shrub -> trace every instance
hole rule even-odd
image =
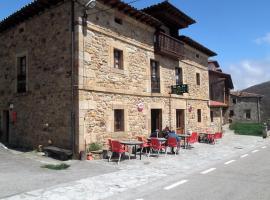
[[[234,123],[230,125],[230,129],[235,131],[236,134],[243,135],[249,135],[258,136],[262,136],[263,130],[263,125],[259,123]]]
[[[62,164],[49,164],[41,166],[43,168],[45,168],[55,170],[62,170],[66,169],[70,167],[71,166],[64,163],[60,163]]]
[[[101,150],[102,149],[102,145],[98,143],[93,143],[89,144],[88,148],[88,152]]]

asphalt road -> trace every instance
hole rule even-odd
[[[45,158],[36,159],[36,156],[30,154],[24,155],[24,153],[14,154],[2,148],[0,142],[0,199],[9,197],[18,194],[38,189],[47,188],[60,184],[75,181],[84,178],[95,176],[102,174],[110,173],[116,171],[115,169],[108,166],[103,166],[99,164],[92,162],[83,162],[72,160],[65,163],[72,165],[67,170],[57,171],[41,168],[41,166],[45,164],[44,161],[51,161],[55,162],[53,159]]]
[[[173,177],[168,178],[171,180],[162,180],[152,184],[134,190],[130,190],[114,198],[114,200],[118,199],[125,200],[173,200],[177,199],[190,200],[263,200],[270,200],[270,146],[263,146],[247,153],[222,162],[216,165],[197,172],[189,176],[178,178],[177,174]]]

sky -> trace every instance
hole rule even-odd
[[[270,4],[269,0],[184,0],[170,0],[168,1],[177,7],[198,22],[185,29],[180,30],[180,34],[188,36],[212,50],[219,55],[210,59],[217,60],[221,65],[223,72],[231,74],[234,84],[236,90],[244,89],[250,86],[270,80],[270,11],[269,13]],[[3,19],[33,0],[0,0],[0,20]],[[161,0],[139,0],[131,4],[134,8],[143,8],[163,1]],[[123,0],[128,3],[135,0]]]

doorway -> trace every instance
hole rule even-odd
[[[152,109],[151,112],[151,132],[153,132],[157,129],[162,130],[162,109]]]
[[[183,134],[185,131],[185,110],[179,109],[177,109],[176,112],[176,130],[177,134]]]
[[[2,128],[1,126],[2,130],[1,130],[2,132],[1,141],[6,144],[10,143],[9,142],[9,121],[10,123],[9,115],[9,111],[5,110],[6,111],[3,111],[2,124]]]

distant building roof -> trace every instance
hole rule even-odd
[[[142,11],[151,15],[163,22],[166,26],[179,29],[188,27],[190,25],[196,23],[196,21],[177,8],[166,0],[158,4],[142,9]]]
[[[36,0],[31,3],[25,6],[21,9],[11,15],[0,22],[0,32],[2,32],[31,18],[43,11],[63,2],[65,1],[63,0]],[[116,9],[120,12],[122,12],[139,21],[143,23],[147,24],[151,26],[158,27],[162,25],[162,23],[157,19],[133,7],[128,4],[123,2],[120,0],[97,0],[102,3]]]
[[[181,39],[179,40],[189,45],[202,52],[209,56],[216,56],[217,54],[204,46],[201,44],[197,42],[189,37],[182,35],[177,38]]]
[[[227,74],[219,71],[209,70],[209,75],[214,74],[220,77],[220,78],[224,78],[226,79],[225,81],[227,85],[228,88],[233,89],[234,89],[234,87],[232,79],[230,74]]]
[[[231,91],[230,94],[234,96],[248,98],[262,98],[263,96],[263,95],[252,93],[245,92],[241,91]]]
[[[211,107],[228,107],[228,105],[222,102],[221,102],[210,100],[210,104],[209,102],[210,106]]]
[[[208,69],[214,71],[222,72],[222,68],[221,70],[219,63],[215,60],[209,60],[208,63]]]

